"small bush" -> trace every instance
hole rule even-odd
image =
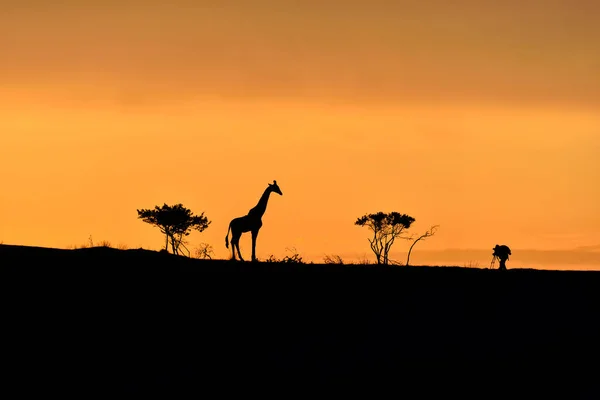
[[[344,263],[343,259],[338,255],[325,255],[325,256],[323,259],[324,263],[327,264],[336,264],[343,265]]]
[[[265,262],[270,263],[281,263],[300,264],[304,264],[304,261],[295,248],[289,249],[291,248],[287,248],[285,249],[292,253],[291,255],[287,255],[281,259],[276,258],[275,256],[271,254],[265,261]]]
[[[198,247],[194,249],[194,257],[200,259],[208,259],[210,260],[214,254],[214,252],[213,248],[210,244],[206,243],[201,243]]]

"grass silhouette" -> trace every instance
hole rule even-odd
[[[105,246],[69,249],[0,245],[0,261],[6,286],[3,313],[5,350],[2,360],[12,367],[4,379],[44,382],[61,391],[81,384],[88,393],[100,388],[132,393],[146,391],[172,393],[184,389],[206,394],[218,387],[221,392],[233,386],[246,390],[284,385],[287,391],[322,383],[334,383],[347,387],[385,385],[404,390],[415,385],[413,377],[423,375],[433,380],[461,368],[481,380],[508,374],[513,380],[519,371],[565,371],[583,367],[600,359],[600,311],[600,271],[493,270],[461,267],[402,267],[337,263],[309,264],[294,262],[241,262],[190,258],[157,251],[138,249],[119,250]],[[420,387],[423,395],[434,388]],[[461,386],[462,393],[473,386]]]

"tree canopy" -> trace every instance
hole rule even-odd
[[[188,236],[193,229],[199,232],[203,231],[212,223],[204,216],[204,212],[199,215],[195,215],[188,209],[181,204],[170,206],[165,203],[162,207],[157,206],[153,209],[137,209],[138,218],[147,223],[159,228],[162,233],[165,234],[165,250],[168,250],[170,243],[173,254],[180,254],[180,247],[184,242],[184,237]]]
[[[356,220],[355,225],[368,227],[373,233],[373,237],[368,239],[372,250],[376,257],[378,264],[389,264],[389,252],[395,240],[400,237],[406,239],[410,239],[401,236],[404,230],[410,228],[415,219],[408,215],[396,212],[385,213],[381,211],[376,213],[366,214]]]

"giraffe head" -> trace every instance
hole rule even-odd
[[[284,195],[283,194],[281,190],[277,184],[276,179],[275,181],[274,179],[273,184],[269,184],[269,187],[271,191],[276,193],[280,195]]]

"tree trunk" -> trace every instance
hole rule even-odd
[[[411,252],[414,246],[421,238],[417,238],[410,247],[408,253],[407,259],[406,266],[409,266],[409,263]]]

